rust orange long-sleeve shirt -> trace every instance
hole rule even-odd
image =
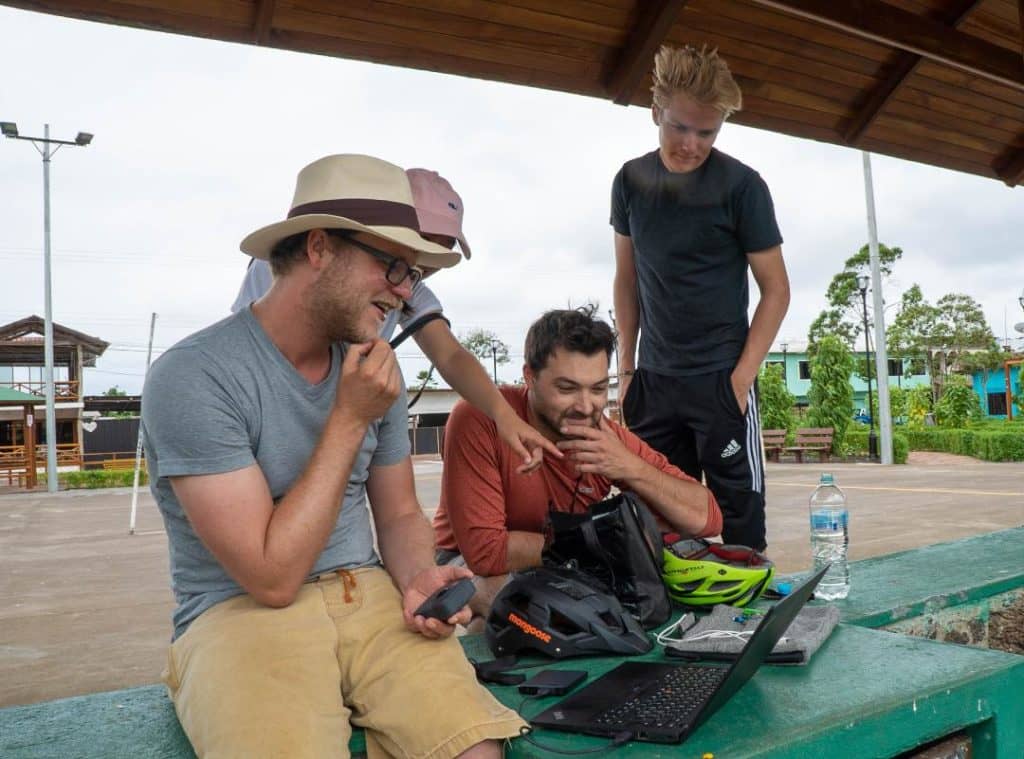
[[[547,455],[538,470],[526,475],[515,472],[522,461],[498,435],[495,423],[467,402],[461,400],[452,411],[446,427],[444,447],[444,467],[439,508],[433,521],[438,547],[461,552],[471,570],[479,575],[492,576],[508,572],[507,549],[509,531],[541,532],[550,506],[561,511],[582,510],[589,504],[606,498],[613,485],[622,488],[621,484],[599,475],[587,474],[581,477],[571,461]],[[611,422],[611,427],[627,449],[664,473],[682,479],[693,480],[622,425]],[[707,519],[699,537],[715,536],[721,532],[722,514],[714,497],[708,490]],[[500,389],[511,406],[523,419],[527,419],[526,388],[505,386]]]

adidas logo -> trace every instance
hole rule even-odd
[[[734,455],[740,451],[740,446],[735,439],[732,439],[726,447],[721,454],[721,458],[727,458]]]

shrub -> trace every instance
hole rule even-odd
[[[951,375],[944,385],[942,394],[935,406],[936,420],[939,426],[947,428],[962,428],[981,418],[982,414],[980,399],[970,386],[968,380],[961,375]]]
[[[869,432],[862,427],[855,429],[851,428],[847,433],[845,438],[844,451],[847,455],[867,455]],[[907,436],[902,433],[893,432],[893,463],[898,464],[906,464],[910,448]],[[881,444],[881,440],[879,435],[879,447]]]
[[[788,391],[782,379],[782,368],[777,365],[766,365],[759,371],[757,396],[762,429],[784,429],[788,432],[792,431],[797,424],[793,410],[795,403],[795,397]]]
[[[87,489],[129,487],[133,486],[134,474],[133,469],[119,470],[95,470],[88,470],[59,473],[59,479],[62,485],[68,489]],[[140,473],[140,485],[148,484],[148,478],[144,468]]]
[[[841,451],[845,434],[851,422],[851,411],[853,404],[853,390],[849,380],[853,367],[853,359],[847,346],[835,335],[825,335],[819,340],[817,350],[811,365],[811,386],[807,396],[810,404],[807,415],[807,421],[810,427],[833,427],[833,451]]]
[[[924,429],[926,416],[931,410],[932,402],[930,386],[923,385],[906,390],[906,405],[907,427],[914,429]]]
[[[945,452],[972,457],[988,461],[1024,461],[1024,434],[1014,427],[1018,425],[1003,423],[1004,429],[986,427],[981,429],[954,429],[930,428],[905,431],[911,450],[919,450]]]

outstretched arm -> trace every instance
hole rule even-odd
[[[458,342],[444,321],[437,319],[427,324],[415,334],[415,338],[419,346],[437,367],[444,379],[464,398],[494,421],[499,435],[524,462],[516,471],[523,472],[533,471],[541,465],[545,451],[559,458],[563,455],[554,445],[518,415],[507,403],[478,360]]]

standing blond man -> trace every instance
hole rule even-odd
[[[713,50],[663,47],[655,58],[652,116],[659,133],[659,149],[627,162],[613,180],[611,217],[616,261],[614,300],[620,339],[620,398],[628,427],[687,474],[706,481],[724,512],[723,540],[762,549],[766,546],[763,466],[755,378],[789,306],[789,287],[771,195],[757,172],[713,147],[726,118],[742,106],[741,93],[725,62]],[[760,300],[748,325],[748,267],[760,289]]]

